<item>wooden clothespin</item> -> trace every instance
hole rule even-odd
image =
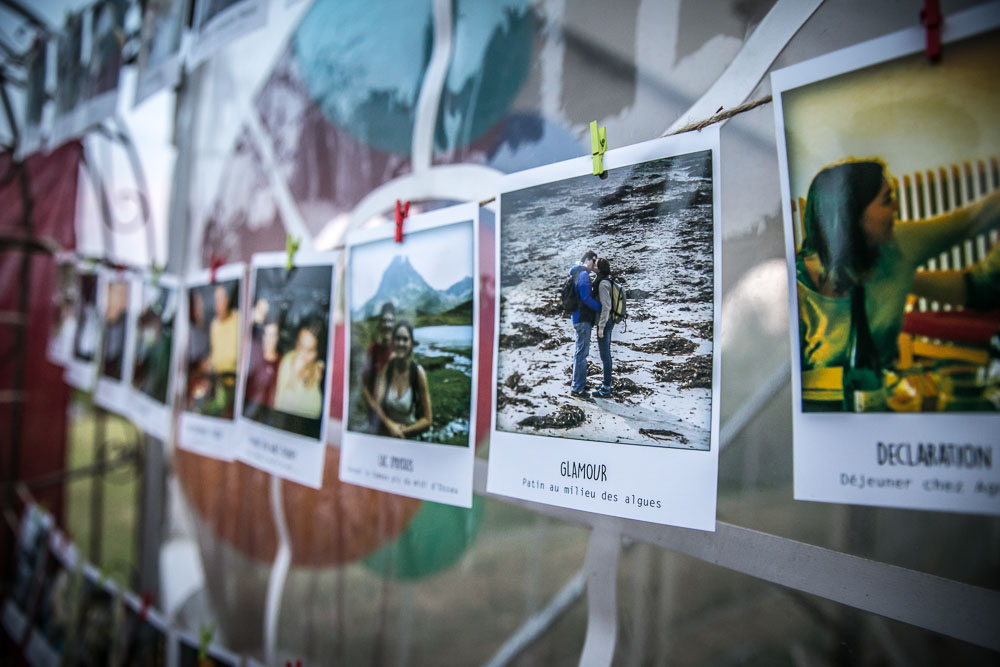
[[[603,156],[606,150],[607,145],[606,130],[605,126],[598,127],[596,120],[590,122],[590,131],[593,165],[593,174],[599,176],[605,174],[605,170],[603,164]]]
[[[213,638],[215,629],[214,623],[209,623],[199,627],[199,637],[198,660],[202,661],[207,659],[207,650]]]
[[[141,594],[141,602],[139,614],[139,618],[145,622],[152,599],[152,595],[150,591],[146,591]]]
[[[926,54],[929,61],[933,63],[939,61],[941,57],[941,28],[943,24],[943,17],[941,13],[939,0],[925,0],[924,7],[920,13],[920,17],[921,23],[926,27]]]
[[[294,265],[294,257],[300,246],[302,240],[298,237],[294,237],[290,235],[286,235],[286,270],[291,271]]]
[[[213,284],[216,282],[217,272],[220,267],[224,264],[224,257],[213,252],[211,256],[209,269],[210,273],[210,283]]]
[[[396,226],[395,233],[395,241],[398,243],[402,243],[404,238],[403,233],[403,222],[408,217],[410,205],[410,201],[408,200],[404,203],[397,199],[395,206],[395,222]]]

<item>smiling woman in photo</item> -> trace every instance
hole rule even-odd
[[[284,355],[278,367],[274,398],[274,408],[283,412],[309,418],[319,418],[322,411],[322,396],[321,385],[325,365],[323,360],[318,357],[320,341],[324,338],[319,323],[310,323],[299,328],[294,348]]]
[[[885,164],[879,159],[845,161],[824,168],[814,177],[808,192],[804,218],[805,238],[796,259],[802,364],[803,370],[839,366],[845,362],[851,321],[851,291],[862,287],[872,339],[884,366],[898,357],[897,339],[902,326],[907,295],[913,293],[939,299],[947,276],[939,272],[916,272],[919,265],[967,237],[1000,224],[1000,193],[995,193],[971,205],[925,220],[897,224],[899,206]],[[991,279],[985,263],[967,272],[972,287]],[[965,297],[957,296],[950,301],[960,301]]]
[[[380,422],[380,434],[400,438],[413,438],[429,428],[432,422],[432,408],[426,373],[421,365],[412,359],[413,350],[416,344],[413,335],[413,328],[409,322],[401,321],[394,327],[392,355],[376,386],[376,403]]]

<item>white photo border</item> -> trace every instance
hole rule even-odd
[[[787,263],[792,386],[794,498],[799,500],[900,508],[1000,515],[1000,466],[989,471],[950,470],[937,472],[932,468],[882,468],[878,463],[878,443],[896,444],[913,441],[949,443],[959,434],[961,441],[988,445],[1000,459],[1000,415],[968,413],[872,413],[842,414],[806,413],[802,407],[801,364],[793,218],[791,210],[790,176],[784,123],[783,94],[797,88],[925,50],[926,29],[916,26],[799,63],[771,73]],[[1000,4],[991,2],[947,17],[942,28],[942,41],[947,58],[947,44],[1000,27]],[[984,492],[972,497],[971,493],[977,484],[982,484]],[[952,492],[957,481],[970,493]],[[937,487],[940,482],[952,482],[951,490]]]
[[[144,432],[164,442],[171,441],[174,422],[173,408],[176,396],[179,373],[179,355],[182,339],[186,341],[186,309],[184,296],[183,283],[177,276],[164,274],[158,276],[159,285],[165,288],[174,290],[177,294],[177,310],[174,317],[174,328],[171,346],[171,356],[165,398],[165,402],[159,402],[132,385],[135,358],[132,358],[133,369],[129,371],[131,391],[130,418]],[[138,319],[143,308],[142,297],[146,284],[153,284],[154,278],[150,271],[137,273],[132,288],[137,293],[136,322],[133,343],[138,343]]]
[[[90,393],[95,389],[97,380],[97,367],[100,350],[102,343],[103,325],[98,328],[98,335],[91,361],[85,361],[75,358],[77,331],[84,322],[74,314],[75,320],[70,338],[69,355],[64,368],[64,380],[71,386],[79,390]],[[81,259],[76,262],[76,280],[78,289],[84,276],[94,276],[95,286],[94,304],[100,314],[99,296],[102,290],[102,275],[92,261]],[[82,294],[78,294],[78,303],[82,298]]]
[[[189,322],[185,323],[185,336],[180,352],[179,392],[182,396],[177,444],[180,448],[201,455],[225,461],[233,461],[236,457],[233,441],[237,431],[237,398],[243,377],[243,334],[248,302],[247,293],[247,265],[242,262],[223,265],[216,270],[215,282],[237,280],[239,285],[238,322],[236,388],[233,407],[234,413],[231,420],[194,413],[187,409],[187,386],[188,352],[191,332]],[[211,270],[203,270],[189,274],[185,281],[184,302],[189,303],[190,290],[212,284]],[[191,314],[185,306],[185,316],[188,321]]]
[[[465,203],[415,215],[405,220],[405,234],[412,234],[468,223],[472,226],[473,291],[472,360],[468,445],[464,447],[426,442],[402,440],[349,430],[351,370],[351,255],[354,247],[393,238],[394,227],[386,226],[353,232],[347,238],[345,306],[345,366],[343,416],[339,477],[341,481],[410,497],[468,508],[472,506],[479,369],[479,346],[480,268],[479,255],[480,207],[475,203]],[[388,464],[380,466],[379,460]]]
[[[317,438],[311,438],[256,422],[243,416],[244,393],[250,358],[249,352],[252,317],[244,317],[242,336],[243,356],[240,362],[239,382],[235,408],[239,439],[236,459],[287,480],[318,489],[322,486],[330,416],[329,406],[332,377],[335,330],[334,321],[337,293],[337,271],[343,255],[337,251],[302,251],[295,253],[293,263],[295,267],[317,266],[330,267],[330,300],[326,320],[328,332],[324,374],[324,388],[320,418],[320,432]],[[259,269],[282,268],[286,266],[287,252],[268,252],[253,255],[250,266],[250,275],[246,289],[248,312],[252,309],[257,287],[257,273]],[[263,454],[253,447],[255,443],[272,447],[292,448],[298,451],[293,465],[284,464],[273,454]]]
[[[710,449],[706,452],[619,443],[605,443],[502,431],[496,428],[500,322],[502,226],[502,196],[498,197],[495,237],[495,257],[496,277],[490,443],[487,492],[607,515],[710,531],[715,531],[719,445],[720,348],[719,327],[721,308],[721,180],[719,127],[713,126],[702,130],[654,140],[606,152],[603,159],[606,170],[708,150],[712,157],[713,209],[713,307],[711,419]],[[594,173],[590,155],[504,176],[499,194]],[[590,463],[607,474],[604,480],[581,480],[561,476],[560,465],[564,462]],[[640,506],[639,500],[652,500],[652,506]]]

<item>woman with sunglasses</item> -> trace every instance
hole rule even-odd
[[[425,370],[411,358],[415,344],[412,325],[406,321],[399,321],[393,329],[392,354],[384,372],[380,376],[376,385],[376,405],[380,423],[379,434],[398,438],[414,438],[429,428],[432,422],[432,411],[428,384]]]

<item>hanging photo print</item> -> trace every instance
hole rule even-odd
[[[82,60],[83,15],[79,13],[67,14],[62,32],[59,35],[57,45],[55,103],[55,113],[49,145],[53,148],[57,147],[80,132],[82,128],[81,116],[78,110],[85,73],[85,69]]]
[[[121,602],[120,594],[114,585],[107,579],[91,563],[84,563],[82,571],[81,591],[75,625],[68,635],[64,651],[71,651],[72,665],[108,665],[114,638],[112,631],[116,608]]]
[[[188,66],[193,67],[236,39],[265,26],[267,22],[268,1],[264,0],[195,0],[194,22],[194,37],[188,57]]]
[[[791,319],[795,499],[897,507],[1000,514],[1000,427],[1000,123],[1000,82],[994,73],[1000,58],[1000,13],[994,3],[945,18],[943,59],[933,66],[926,61],[924,28],[916,27],[772,73],[788,264]]]
[[[121,631],[114,636],[114,658],[110,664],[116,665],[143,666],[155,667],[169,664],[168,659],[169,633],[166,621],[156,610],[130,592],[126,592],[122,595],[124,619],[120,625]]]
[[[4,628],[16,644],[21,644],[29,627],[29,621],[37,608],[42,590],[42,581],[45,571],[49,540],[53,525],[53,517],[39,505],[32,503],[26,506],[19,526],[13,578],[8,597],[4,600],[0,617]]]
[[[187,341],[185,349],[186,382],[178,445],[185,449],[224,460],[231,460],[235,457],[234,440],[235,410],[242,316],[244,263],[218,267],[214,279],[209,271],[201,272],[187,280]]]
[[[139,104],[158,91],[171,88],[179,81],[181,66],[180,52],[182,29],[189,5],[189,0],[147,0],[144,4],[141,31],[141,43],[137,59],[137,78],[135,98],[135,105]]]
[[[27,86],[25,94],[24,126],[20,144],[18,151],[21,156],[26,156],[40,149],[42,145],[42,125],[44,108],[48,98],[46,88],[48,46],[49,40],[40,36],[35,39],[26,56],[25,68],[27,75]]]
[[[348,418],[341,448],[340,479],[360,485],[442,503],[471,507],[474,454],[475,403],[478,295],[477,291],[479,206],[464,204],[406,218],[402,243],[395,240],[393,227],[357,231],[348,238],[349,255],[347,294],[349,371],[346,376],[344,415]]]
[[[249,308],[245,333],[243,370],[238,401],[241,434],[238,457],[249,464],[284,478],[316,488],[321,486],[325,454],[330,380],[331,322],[335,253],[298,252],[291,270],[286,268],[287,253],[266,253],[255,255],[252,262]]]
[[[134,287],[139,294],[134,341],[131,382],[132,386],[131,418],[143,431],[161,440],[168,441],[172,422],[172,404],[175,391],[174,380],[178,375],[175,362],[177,342],[180,337],[178,327],[183,323],[180,316],[181,294],[177,278],[161,274],[156,280],[150,273],[138,278]]]
[[[83,391],[93,391],[96,380],[97,360],[99,352],[101,329],[101,317],[98,307],[98,275],[92,262],[81,261],[76,264],[76,298],[73,319],[75,323],[72,336],[72,344],[70,357],[65,367],[65,380],[70,386]]]
[[[75,313],[77,304],[78,284],[75,261],[71,253],[59,253],[55,258],[55,269],[57,273],[56,288],[52,301],[52,315],[47,346],[47,359],[53,364],[64,366],[68,364],[73,352],[73,337],[76,327]]]
[[[132,371],[134,320],[133,316],[136,311],[137,303],[134,287],[135,281],[131,275],[123,271],[104,269],[99,284],[98,304],[102,329],[100,351],[98,362],[98,377],[94,400],[100,407],[124,415],[130,411],[130,375]]]
[[[488,482],[490,492],[598,513],[714,531],[718,451],[717,364],[713,318],[719,307],[718,234],[718,130],[708,129],[607,152],[603,177],[593,176],[590,156],[509,175],[501,183],[497,260],[497,321],[493,420]]]
[[[82,563],[76,547],[60,531],[51,531],[48,541],[48,554],[37,609],[31,620],[33,625],[24,653],[25,660],[32,666],[57,666],[63,664],[63,658],[66,647],[74,635],[83,587]]]
[[[98,124],[115,113],[117,107],[119,79],[122,65],[122,48],[125,37],[124,30],[125,0],[102,0],[91,7],[90,55],[83,84],[81,109],[85,128]]]

